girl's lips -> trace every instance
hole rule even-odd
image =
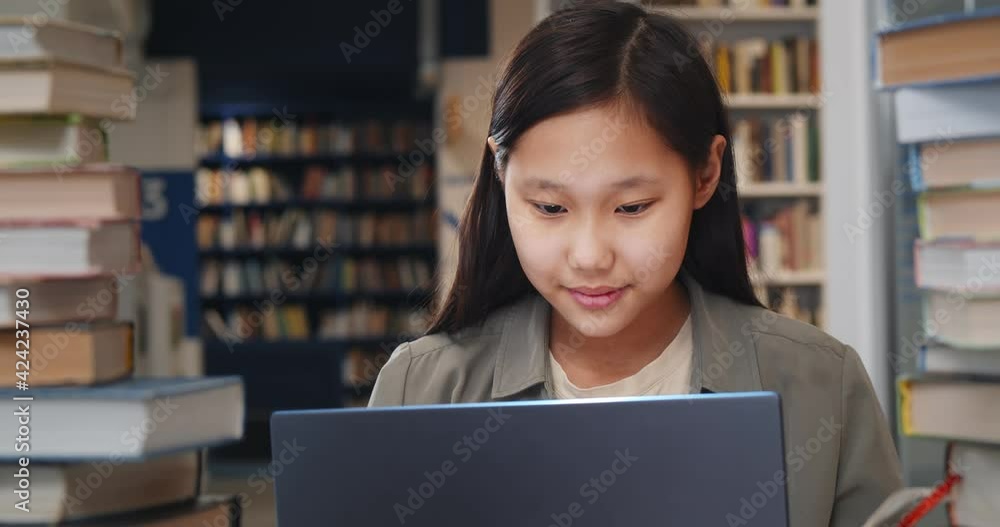
[[[583,307],[589,309],[604,309],[614,304],[621,298],[626,290],[625,288],[598,287],[600,288],[583,288],[569,289],[571,296]]]

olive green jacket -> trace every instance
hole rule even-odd
[[[888,495],[902,486],[899,464],[887,423],[857,352],[814,327],[704,291],[694,280],[683,276],[691,300],[694,347],[690,393],[772,391],[781,394],[787,479],[777,483],[788,486],[790,519],[792,527],[859,527]],[[383,406],[536,399],[551,398],[546,373],[550,305],[537,294],[494,312],[484,323],[453,334],[432,334],[399,346],[382,369],[371,397],[370,406]],[[720,511],[720,524],[741,525],[755,513],[752,504],[737,504],[729,511]]]

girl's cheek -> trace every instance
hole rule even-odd
[[[676,221],[672,222],[656,222],[660,225],[667,225],[671,227],[650,229],[642,232],[632,233],[635,237],[636,242],[627,244],[622,248],[624,260],[628,262],[631,274],[640,286],[659,287],[669,283],[681,265],[686,249],[686,242],[688,225]]]

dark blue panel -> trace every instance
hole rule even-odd
[[[185,335],[198,336],[200,323],[200,292],[195,227],[196,215],[192,215],[194,195],[194,174],[190,171],[151,171],[142,173],[143,218],[142,223],[142,240],[151,250],[161,273],[177,277],[184,281],[186,300],[185,308],[186,314]]]

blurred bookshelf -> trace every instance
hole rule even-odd
[[[1000,335],[995,328],[1000,316],[1000,209],[1000,178],[994,170],[1000,160],[1000,123],[995,108],[1000,107],[1000,68],[995,61],[1000,44],[1000,2],[939,0],[914,5],[897,0],[881,1],[873,51],[876,86],[884,91],[894,106],[894,131],[899,153],[900,206],[895,207],[895,292],[896,332],[890,357],[896,384],[896,428],[906,484],[911,487],[933,487],[952,477],[960,478],[944,502],[926,521],[931,525],[994,525],[1000,512],[1000,429],[996,403],[1000,398]],[[943,52],[966,60],[940,62]]]
[[[759,298],[768,306],[786,315],[820,327],[825,327],[824,289],[826,281],[823,234],[823,215],[825,191],[820,172],[821,142],[819,135],[822,106],[818,35],[819,8],[811,1],[734,2],[702,0],[654,2],[655,9],[673,15],[686,22],[702,44],[702,51],[713,67],[731,114],[731,136],[738,177],[737,188],[743,215],[745,237],[751,259],[751,277]],[[705,29],[714,24],[722,30],[709,32]]]
[[[418,337],[426,328],[437,263],[434,164],[436,144],[431,135],[432,104],[428,99],[405,102],[338,104],[297,108],[265,104],[219,104],[203,106],[197,144],[200,161],[196,177],[197,233],[206,371],[240,373],[247,384],[247,438],[237,447],[219,451],[220,458],[267,459],[269,415],[277,410],[365,405],[378,371],[398,344]]]

